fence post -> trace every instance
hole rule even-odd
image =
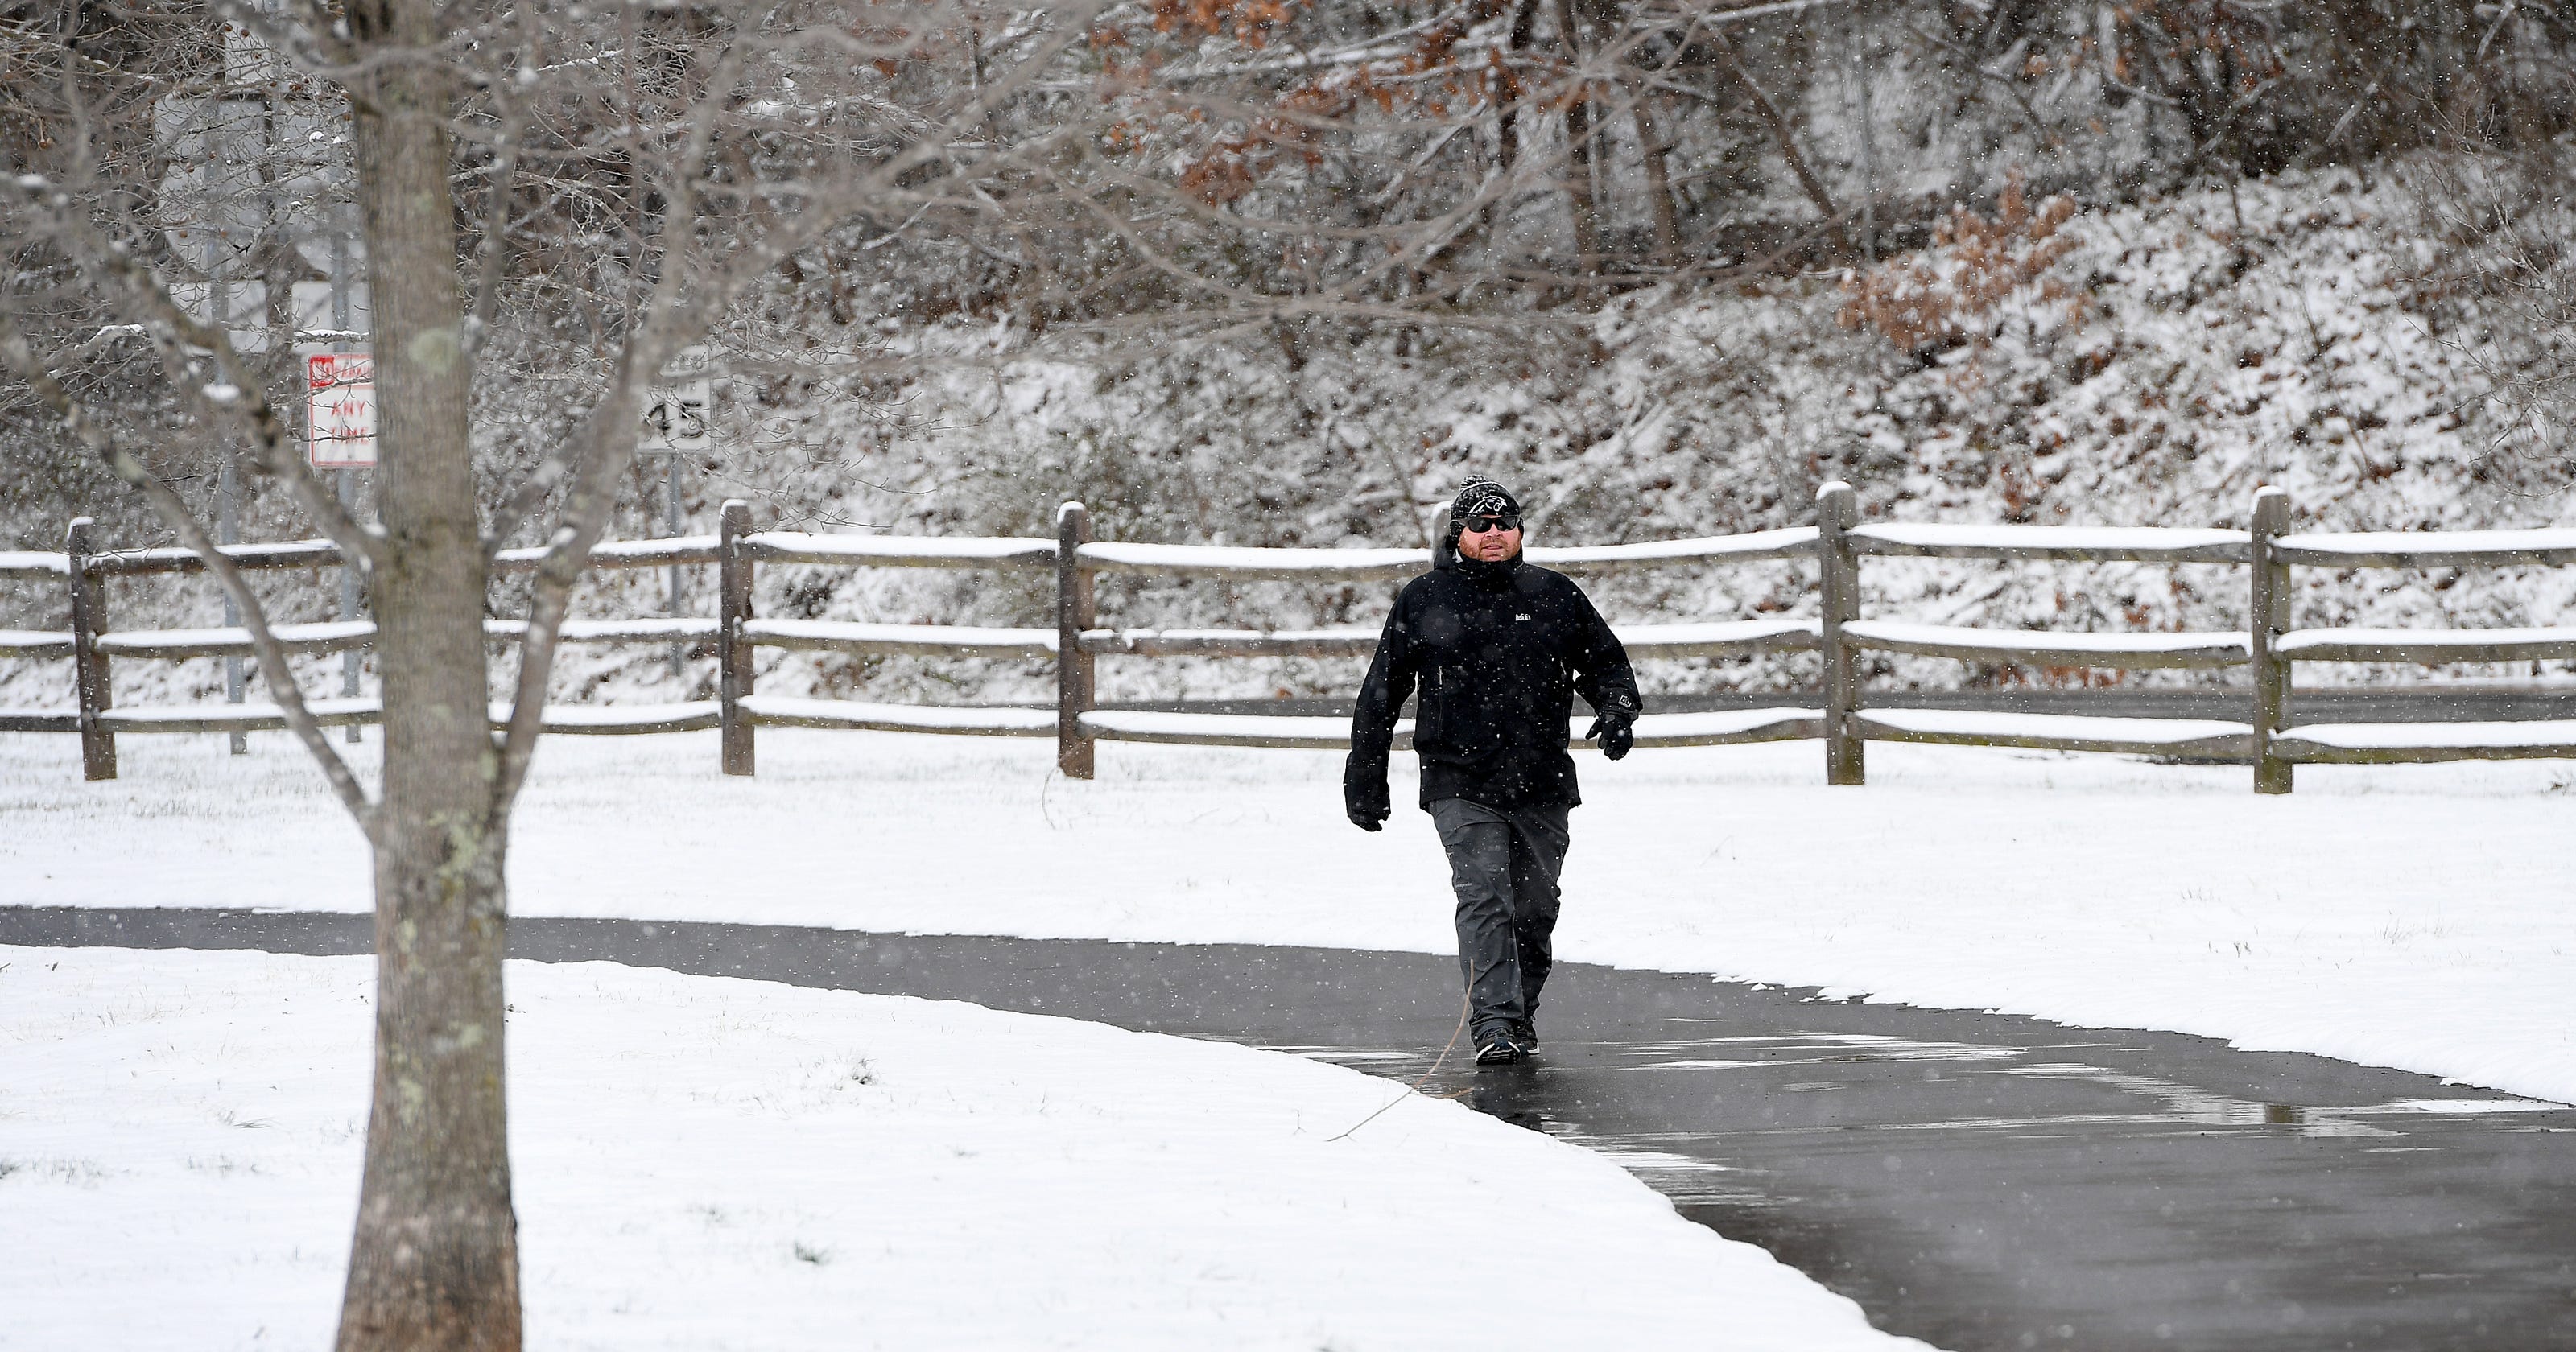
[[[84,516],[69,523],[66,546],[79,733],[86,781],[112,780],[118,776],[114,735],[103,726],[102,714],[113,705],[108,659],[98,651],[95,640],[106,622],[105,579],[90,575],[93,520]]]
[[[2285,725],[2291,680],[2291,664],[2276,655],[2276,640],[2291,627],[2291,568],[2277,559],[2273,542],[2289,528],[2289,498],[2280,487],[2259,488],[2254,498],[2250,530],[2251,600],[2248,616],[2254,704],[2252,721],[2255,761],[2255,791],[2259,794],[2279,795],[2292,793],[2294,765],[2273,756],[2272,738]]]
[[[1058,768],[1069,779],[1090,780],[1095,773],[1095,742],[1081,731],[1080,716],[1093,706],[1095,658],[1081,648],[1081,634],[1095,622],[1092,571],[1080,565],[1078,548],[1091,539],[1086,507],[1078,501],[1066,501],[1057,510],[1058,748]]]
[[[740,703],[754,691],[753,649],[741,629],[752,616],[753,564],[741,548],[741,538],[750,533],[750,510],[747,501],[730,498],[721,508],[719,540],[720,618],[718,644],[721,756],[723,774],[749,776],[755,773],[754,729]]]
[[[1818,550],[1821,590],[1821,646],[1824,662],[1823,711],[1829,785],[1860,785],[1865,783],[1863,743],[1855,716],[1859,707],[1859,682],[1853,652],[1843,637],[1843,625],[1858,618],[1858,564],[1844,533],[1858,524],[1856,496],[1848,484],[1835,480],[1820,487],[1818,498]]]

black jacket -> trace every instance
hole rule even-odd
[[[1400,709],[1419,684],[1421,693],[1414,744],[1421,761],[1422,805],[1456,796],[1493,807],[1579,802],[1574,766],[1567,749],[1572,696],[1579,692],[1597,712],[1638,713],[1642,707],[1625,650],[1581,590],[1563,575],[1513,559],[1499,565],[1463,558],[1444,545],[1431,572],[1410,581],[1397,597],[1357,703],[1344,782],[1348,803],[1385,809],[1392,737]]]

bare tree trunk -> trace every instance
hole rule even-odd
[[[1506,172],[1516,167],[1519,157],[1518,122],[1522,91],[1518,88],[1516,75],[1499,72],[1492,77],[1503,87],[1498,97],[1498,152],[1501,166]],[[1512,59],[1509,71],[1517,72],[1519,56],[1530,46],[1536,13],[1536,0],[1519,0],[1513,11],[1513,18],[1506,40],[1507,51]]]
[[[377,978],[376,1057],[362,1194],[338,1339],[339,1352],[516,1351],[521,1341],[515,1226],[505,1132],[503,1057],[504,830],[494,816],[495,766],[481,625],[486,576],[472,472],[466,356],[450,174],[447,73],[419,58],[440,41],[432,0],[377,0],[349,7],[352,38],[388,58],[353,93],[357,194],[367,233],[380,410],[381,512],[390,547],[374,588],[384,705],[384,778],[375,861]]]
[[[1735,47],[1716,26],[1706,29],[1710,44],[1742,85],[1759,115],[1772,132],[1784,160],[1810,200],[1827,220],[1837,219],[1840,212],[1799,151],[1794,133],[1786,118],[1764,92],[1741,59]]]
[[[1588,282],[1600,269],[1602,252],[1596,199],[1593,191],[1591,106],[1582,71],[1582,49],[1570,0],[1557,0],[1555,5],[1562,51],[1578,85],[1565,110],[1568,145],[1567,190],[1571,199],[1578,274]]]
[[[1675,205],[1670,185],[1667,157],[1669,148],[1662,139],[1644,94],[1641,90],[1631,103],[1632,118],[1643,156],[1656,236],[1656,261],[1665,266],[1678,266],[1682,249]]]
[[[1488,76],[1494,83],[1497,108],[1497,149],[1500,168],[1507,178],[1517,169],[1520,158],[1519,116],[1525,93],[1518,76],[1519,58],[1531,43],[1538,0],[1516,0],[1506,41],[1510,63]],[[1500,244],[1497,230],[1507,198],[1487,203],[1482,212],[1482,225],[1489,247]]]

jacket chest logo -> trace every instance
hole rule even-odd
[[[1517,613],[1512,617],[1516,621],[1530,621],[1533,619],[1532,615],[1525,613]]]

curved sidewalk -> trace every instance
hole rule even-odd
[[[1451,1063],[1425,1089],[1604,1151],[1665,1192],[1685,1214],[1764,1247],[1862,1304],[1879,1326],[1953,1349],[2475,1349],[2576,1346],[2576,1110],[2296,1053],[2249,1054],[2183,1034],[2068,1028],[2023,1018],[1837,1002],[1684,975],[1561,965],[1540,1020],[1548,1047],[1535,1066],[1479,1073]],[[1280,1048],[1411,1081],[1455,1028],[1454,961],[1439,956],[1298,948],[880,935],[779,926],[536,918],[513,920],[512,956],[547,961],[596,959],[805,985],[946,998]],[[0,943],[364,952],[368,916],[169,909],[0,908]]]

